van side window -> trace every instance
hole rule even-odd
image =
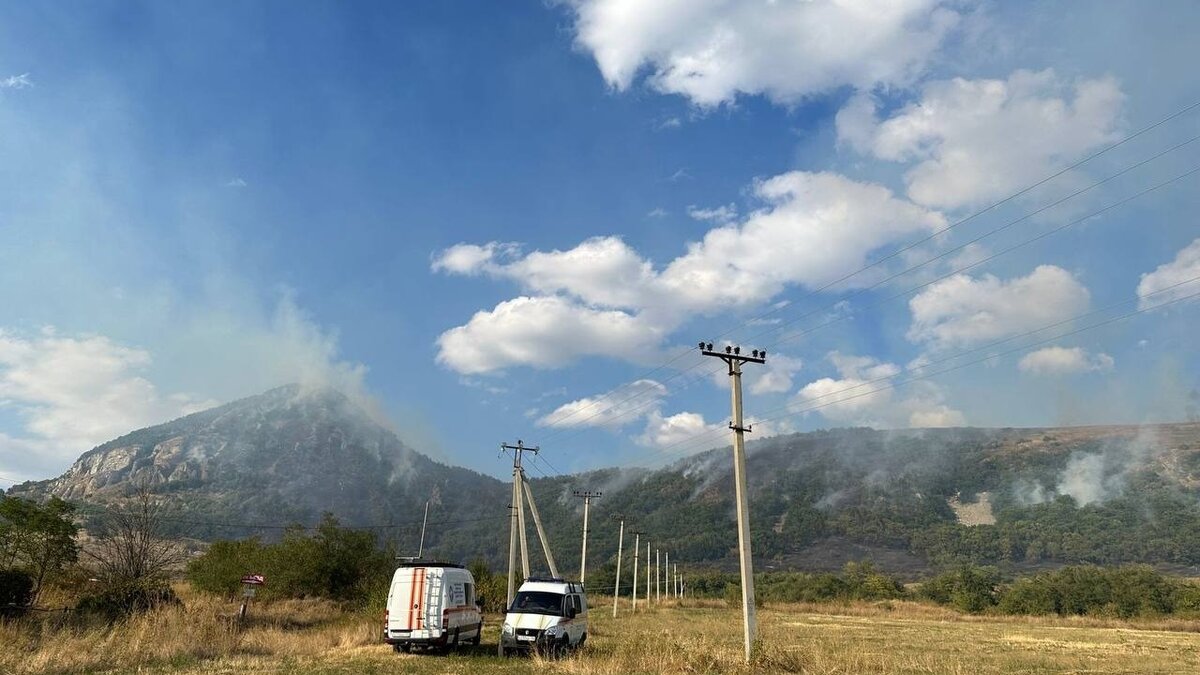
[[[475,602],[475,588],[473,583],[465,583],[464,588],[465,602],[466,606],[474,606]]]
[[[581,599],[579,595],[572,595],[571,600],[576,613],[582,613],[582,608]]]

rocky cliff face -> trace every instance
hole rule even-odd
[[[55,479],[14,487],[10,494],[37,496],[55,495],[75,502],[100,503],[120,498],[141,484],[170,497],[174,515],[181,520],[223,521],[233,524],[312,522],[323,512],[332,512],[348,525],[405,523],[419,517],[425,499],[432,499],[439,518],[462,520],[484,515],[505,504],[507,491],[500,482],[468,470],[442,465],[411,449],[343,395],[331,389],[305,389],[294,384],[122,436],[83,454],[67,472]],[[218,528],[202,524],[194,536],[229,536],[253,533],[254,529]],[[452,495],[471,495],[471,500],[446,499]],[[481,503],[478,496],[496,498]]]

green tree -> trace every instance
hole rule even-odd
[[[78,529],[73,521],[74,507],[56,496],[42,505],[26,498],[0,498],[0,565],[4,569],[18,569],[28,573],[34,584],[30,601],[35,603],[47,580],[77,560],[78,550],[75,539]]]

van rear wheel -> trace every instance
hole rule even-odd
[[[482,622],[480,622],[477,627],[477,631],[475,636],[471,640],[471,644],[474,646],[479,646],[481,642],[482,632]]]

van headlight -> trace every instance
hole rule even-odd
[[[547,628],[545,632],[548,636],[553,637],[560,637],[563,633],[563,626],[555,624]]]
[[[512,635],[514,632],[514,627],[508,624],[504,624],[502,628],[502,633],[505,635]]]

